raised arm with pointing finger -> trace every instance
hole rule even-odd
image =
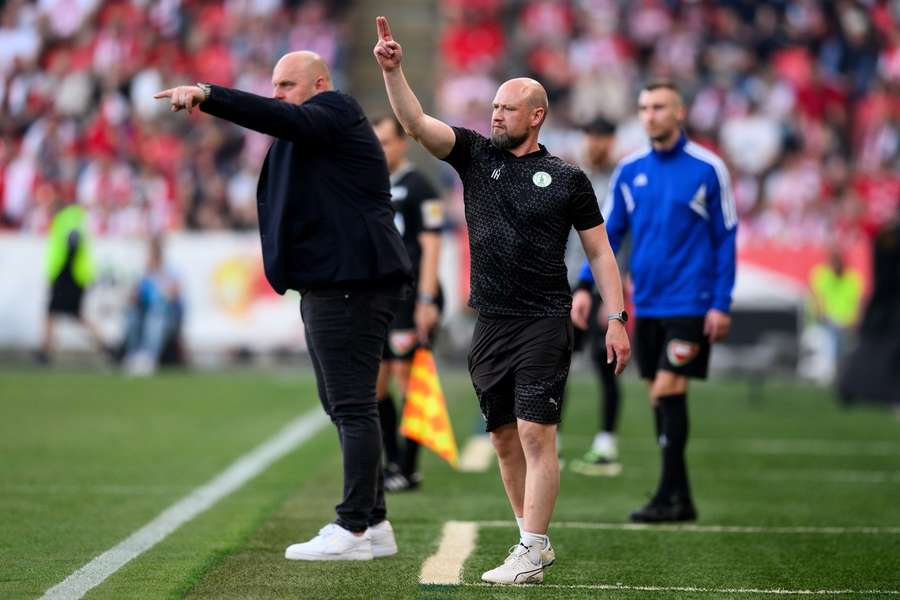
[[[455,143],[455,134],[449,125],[425,113],[403,74],[401,63],[403,51],[399,43],[393,39],[387,17],[379,16],[376,20],[379,39],[374,49],[375,57],[382,69],[386,88],[392,109],[408,134],[437,158],[443,159],[450,153]]]
[[[608,352],[620,373],[630,358],[619,273],[605,231],[597,199],[585,172],[553,155],[537,140],[550,106],[545,89],[536,79],[513,78],[499,86],[490,109],[490,138],[470,129],[450,126],[425,114],[401,72],[402,47],[394,40],[385,17],[377,17],[378,41],[373,51],[382,71],[391,106],[406,131],[436,156],[451,165],[461,177],[471,261],[469,305],[478,312],[469,359],[469,370],[486,427],[497,451],[503,482],[520,530],[520,540],[500,566],[481,575],[489,583],[540,583],[544,568],[556,560],[547,532],[559,487],[556,435],[572,353],[571,295],[565,262],[566,244],[572,227],[577,229],[613,312],[607,335]]]

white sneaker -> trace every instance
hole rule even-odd
[[[617,462],[618,456],[617,443],[615,435],[608,432],[600,432],[595,435],[591,450],[600,458],[604,459],[608,462]]]
[[[496,568],[486,572],[482,576],[482,580],[489,583],[512,584],[541,583],[544,577],[543,571],[544,567],[542,554],[536,551],[532,552],[533,546],[525,546],[520,543],[510,548],[510,552],[504,563]]]
[[[542,566],[546,568],[547,567],[552,566],[555,562],[555,552],[548,540],[548,546],[540,552]]]
[[[368,531],[361,536],[356,535],[334,523],[330,523],[319,530],[318,536],[305,543],[294,544],[288,547],[285,552],[285,558],[291,560],[323,561],[336,560],[373,560],[373,549],[371,537]]]
[[[384,520],[376,525],[369,527],[366,533],[371,537],[372,553],[375,558],[390,556],[398,553],[398,548],[392,526],[388,520]]]

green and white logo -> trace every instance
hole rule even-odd
[[[541,171],[534,173],[532,180],[534,184],[540,188],[544,188],[550,185],[552,181],[551,177],[548,173]]]

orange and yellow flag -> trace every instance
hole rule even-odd
[[[418,348],[414,354],[400,429],[401,434],[429,448],[456,468],[458,459],[458,452],[444,397],[440,385],[432,352],[426,348]]]

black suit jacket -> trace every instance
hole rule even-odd
[[[275,137],[263,164],[257,190],[259,222],[266,278],[276,291],[283,294],[287,289],[315,288],[338,284],[363,284],[411,278],[411,264],[401,238],[394,224],[388,171],[382,148],[360,106],[351,96],[335,91],[322,92],[300,105],[212,85],[210,95],[200,106],[204,112]]]

